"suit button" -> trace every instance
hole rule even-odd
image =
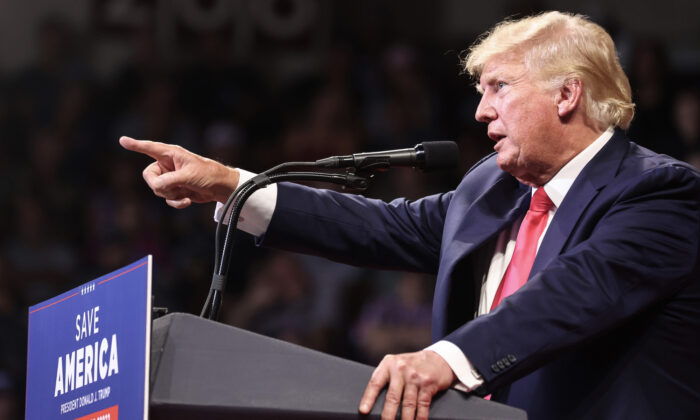
[[[498,360],[496,363],[497,367],[498,365],[499,370],[505,368],[505,365],[502,360]]]
[[[506,367],[510,367],[511,366],[511,362],[506,358],[501,359]]]
[[[492,364],[491,367],[492,371],[496,373],[500,372],[500,368],[495,364]]]
[[[512,363],[516,362],[517,358],[514,355],[510,354],[508,355],[507,356],[508,360]]]

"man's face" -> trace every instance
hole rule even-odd
[[[500,168],[518,178],[521,182],[531,185],[541,185],[550,179],[561,167],[562,154],[560,149],[563,145],[559,135],[560,122],[557,111],[556,92],[547,90],[537,83],[536,76],[529,74],[521,62],[510,57],[495,57],[487,62],[482,72],[478,89],[483,94],[475,116],[478,121],[488,123],[488,136],[497,143],[493,148],[498,152],[497,161]]]

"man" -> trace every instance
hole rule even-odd
[[[390,203],[288,184],[262,190],[248,201],[240,228],[257,235],[263,245],[313,253],[348,263],[437,273],[432,325],[434,345],[416,353],[387,356],[375,370],[360,403],[360,411],[367,414],[381,389],[389,385],[381,418],[393,418],[400,408],[403,419],[427,418],[431,399],[437,392],[452,386],[526,409],[531,418],[689,418],[700,413],[700,363],[696,362],[700,339],[700,270],[698,262],[700,235],[700,176],[690,166],[634,145],[620,130],[628,127],[633,115],[629,83],[618,62],[612,40],[602,28],[580,16],[552,12],[499,24],[473,47],[464,63],[483,94],[475,118],[486,124],[496,152],[472,167],[455,190],[416,201],[396,200]],[[124,148],[148,154],[157,160],[143,171],[148,185],[171,206],[182,209],[193,202],[224,201],[247,173],[204,159],[176,146],[121,138]]]

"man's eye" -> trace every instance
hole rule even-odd
[[[502,81],[498,81],[500,82],[497,82],[497,85],[498,89],[503,89],[501,88],[505,87],[506,83]]]

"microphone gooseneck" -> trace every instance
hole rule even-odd
[[[257,190],[270,184],[282,181],[317,181],[337,184],[351,190],[363,190],[368,187],[368,179],[374,176],[367,172],[386,170],[394,166],[412,167],[426,171],[449,168],[457,164],[459,153],[457,144],[451,141],[422,142],[413,148],[377,152],[359,153],[351,155],[330,157],[312,162],[292,162],[284,163],[267,170],[239,186],[230,196],[223,208],[222,215],[229,214],[226,232],[222,239],[222,216],[218,222],[215,237],[215,267],[209,293],[199,316],[214,320],[218,319],[227,280],[233,231],[237,225],[244,202]],[[347,169],[346,173],[325,173],[318,170],[303,172],[288,171],[288,168],[326,168]]]

